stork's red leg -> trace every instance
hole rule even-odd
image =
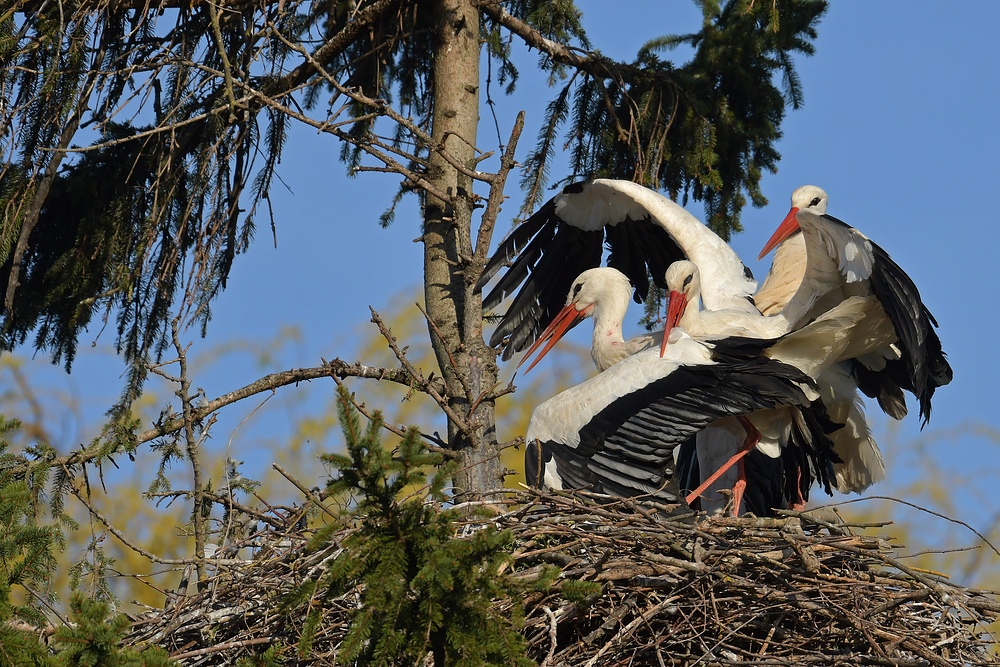
[[[738,479],[733,488],[733,512],[734,516],[738,515],[739,510],[746,484],[745,469],[743,459],[758,443],[761,437],[760,433],[748,418],[741,416],[737,418],[746,431],[746,436],[742,445],[733,456],[729,459],[715,472],[710,476],[696,489],[689,494],[685,499],[689,505],[723,474],[735,464],[738,464]]]
[[[742,457],[737,461],[737,468],[738,472],[737,479],[732,488],[732,516],[739,516],[739,510],[741,506],[747,483],[746,480],[745,463]]]
[[[797,511],[804,511],[806,507],[805,500],[803,496],[801,483],[802,481],[802,470],[800,466],[797,470],[797,480],[796,487],[797,500],[790,502],[790,509]]]

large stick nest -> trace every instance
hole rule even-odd
[[[512,576],[530,579],[548,565],[561,567],[560,579],[546,592],[527,596],[524,632],[531,656],[541,665],[893,665],[1000,665],[988,627],[1000,614],[1000,594],[959,587],[941,577],[911,568],[895,558],[885,539],[856,534],[850,526],[799,514],[774,519],[681,517],[667,507],[632,501],[602,503],[586,493],[570,495],[506,494],[498,504],[506,510],[490,522],[515,534]],[[341,550],[339,543],[350,528],[318,552],[303,549],[309,532],[287,526],[284,531],[268,528],[241,545],[254,548],[253,558],[220,561],[196,594],[173,594],[165,610],[149,611],[135,625],[128,643],[161,645],[185,666],[231,665],[240,657],[257,654],[273,644],[288,646],[281,654],[288,665],[332,665],[359,597],[356,591],[325,604],[323,621],[307,660],[294,651],[306,612],[278,613],[280,596],[320,573]],[[583,601],[562,591],[566,579],[598,582],[602,589]],[[456,525],[457,540],[484,525],[482,520]],[[511,601],[496,601],[502,614]]]

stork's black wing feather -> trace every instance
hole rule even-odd
[[[609,251],[607,265],[620,271],[628,277],[635,290],[634,297],[637,302],[641,302],[649,292],[649,278],[647,274],[645,254],[637,235],[630,231],[635,222],[628,220],[625,224],[609,225],[605,228],[606,244]]]
[[[855,358],[851,363],[851,374],[857,383],[858,388],[870,398],[876,399],[882,410],[893,419],[900,420],[905,417],[908,412],[905,401],[904,391],[914,391],[907,367],[903,359],[892,360],[887,362],[884,368],[876,371],[869,368]]]
[[[675,456],[676,465],[675,476],[682,494],[686,494],[698,487],[701,481],[701,475],[700,466],[697,455],[697,442],[696,437],[690,437],[681,444],[679,449]]]
[[[645,257],[646,267],[655,284],[662,288],[666,288],[665,274],[668,267],[676,261],[687,259],[685,254],[665,229],[646,218],[631,225],[633,242],[641,249]],[[637,302],[641,302],[647,294],[637,294]]]
[[[500,245],[488,261],[477,283],[477,289],[481,290],[504,265],[510,263],[523,252],[524,248],[532,238],[542,230],[551,220],[554,208],[554,203],[551,199],[535,213],[515,228],[511,233]],[[503,297],[501,296],[497,302],[490,307],[484,300],[484,308],[491,308],[496,306]]]
[[[931,400],[936,388],[947,384],[952,380],[953,372],[943,352],[940,340],[935,330],[937,321],[923,303],[916,285],[908,275],[880,245],[869,240],[873,255],[873,263],[870,281],[873,292],[881,304],[894,328],[901,357],[898,361],[889,361],[884,369],[876,371],[854,364],[854,373],[863,392],[877,399],[881,407],[897,420],[906,414],[905,400],[901,400],[902,391],[911,391],[918,400],[923,426],[930,418]],[[850,228],[848,224],[826,213],[823,218],[837,225]]]
[[[909,380],[908,384],[898,386],[914,393],[918,400],[923,426],[930,419],[931,399],[936,388],[949,383],[953,377],[953,372],[943,352],[940,340],[935,330],[937,322],[921,300],[919,292],[911,279],[891,258],[882,248],[873,242],[872,246],[875,258],[871,282],[873,291],[882,305],[895,329],[901,354],[900,361]],[[891,361],[887,366],[889,373],[899,376]],[[882,384],[889,382],[888,378],[883,378]]]
[[[814,481],[817,481],[826,494],[832,496],[832,486],[835,479],[834,464],[843,462],[836,453],[829,435],[845,425],[831,420],[821,399],[798,411],[797,418],[792,423],[788,446],[782,448],[785,476],[784,496],[788,501],[809,500],[809,491]]]
[[[681,366],[666,376],[610,403],[579,430],[579,443],[574,445],[551,441],[531,444],[526,457],[529,481],[540,482],[539,451],[544,462],[555,460],[563,488],[571,488],[580,482],[596,491],[628,496],[647,495],[672,502],[679,493],[673,451],[720,417],[748,414],[758,409],[782,406],[809,407],[802,385],[813,385],[812,380],[792,366],[762,357],[750,359],[731,359],[712,365]],[[768,491],[757,512],[773,501],[774,493]],[[682,456],[684,471],[690,471],[692,465],[689,454]],[[806,475],[810,483],[814,477]]]
[[[581,193],[588,183],[578,182],[566,186],[561,193],[547,202],[511,233],[489,260],[477,284],[480,290],[507,265],[506,271],[484,299],[483,307],[486,312],[496,310],[507,297],[517,293],[489,340],[492,346],[505,345],[502,358],[506,360],[533,343],[563,305],[573,281],[582,271],[600,266],[605,242],[610,250],[608,264],[624,273],[635,288],[635,300],[641,303],[648,294],[650,273],[657,284],[665,288],[664,273],[671,262],[685,258],[685,254],[666,230],[650,219],[617,221],[601,229],[588,231],[557,214],[558,198]]]
[[[516,229],[512,235],[496,252],[484,271],[483,277],[489,272],[496,273],[506,262],[510,264],[505,274],[483,300],[483,309],[489,311],[494,309],[519,286],[533,268],[547,246],[556,235],[559,226],[550,218],[546,218],[541,210],[526,221]],[[503,260],[490,269],[497,257]],[[485,284],[485,280],[481,277],[479,287]],[[512,246],[507,246],[512,240],[516,241]],[[526,229],[529,234],[522,234]]]
[[[759,517],[773,517],[776,509],[787,509],[789,499],[785,491],[787,458],[784,449],[781,457],[773,458],[759,450],[755,449],[750,451],[744,459],[747,484],[743,498],[744,510]]]
[[[592,268],[600,265],[602,250],[602,236],[600,232],[586,232],[567,225],[560,225],[537,265],[533,267],[530,280],[524,283],[490,340],[491,345],[496,346],[507,340],[502,357],[505,361],[534,342],[563,306],[573,281],[578,274],[567,270],[565,266],[582,266]]]

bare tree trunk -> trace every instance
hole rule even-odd
[[[429,179],[437,192],[448,192],[450,201],[441,201],[427,194],[424,211],[424,272],[425,300],[434,351],[443,374],[453,414],[464,419],[463,425],[450,418],[448,428],[449,446],[459,452],[460,471],[453,480],[459,491],[473,492],[500,487],[503,480],[495,429],[494,400],[479,400],[482,394],[491,390],[496,382],[497,368],[494,354],[483,341],[481,297],[472,293],[477,276],[471,275],[470,260],[473,254],[471,231],[473,208],[472,179],[462,174],[437,152],[431,150]],[[455,162],[474,170],[477,162],[475,149],[479,107],[479,65],[480,49],[478,12],[469,0],[440,0],[436,1],[438,41],[434,63],[434,104],[432,132],[435,147],[443,147]]]

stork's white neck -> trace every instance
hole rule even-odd
[[[774,303],[793,327],[802,325],[819,314],[813,307],[833,289],[839,287],[843,282],[837,260],[832,256],[820,229],[812,227],[808,218],[800,233],[784,241],[778,248],[772,271],[779,261],[786,268],[788,284],[778,290],[784,293],[785,303]],[[838,293],[833,302],[826,304],[828,309],[848,296]]]
[[[628,306],[628,293],[622,299],[620,294],[609,294],[595,307],[592,349],[592,357],[599,370],[605,370],[628,354],[623,347],[623,322]]]
[[[774,252],[771,266],[762,286],[754,296],[755,306],[765,315],[772,315],[781,311],[794,296],[802,282],[806,267],[806,249],[803,234],[796,234],[780,243]]]

